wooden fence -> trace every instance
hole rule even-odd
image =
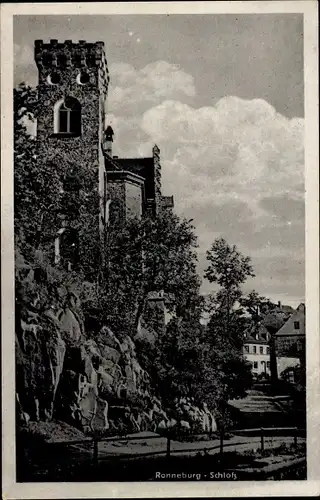
[[[226,436],[221,433],[218,435],[213,433],[207,432],[192,434],[188,434],[188,437],[211,437],[212,441],[214,437],[220,442],[210,447],[178,450],[172,450],[172,440],[174,440],[174,435],[168,432],[163,434],[149,435],[145,436],[129,435],[122,436],[94,437],[90,440],[64,441],[57,443],[52,443],[61,446],[65,445],[69,446],[85,444],[92,446],[92,458],[94,465],[98,465],[99,459],[99,443],[105,443],[124,442],[143,441],[162,439],[166,439],[166,445],[163,450],[137,454],[129,456],[133,458],[161,455],[165,455],[168,460],[173,453],[185,453],[205,451],[211,451],[215,449],[219,449],[220,459],[222,463],[225,448],[233,446],[239,446],[248,443],[248,441],[233,441],[229,442]],[[265,444],[268,437],[292,437],[294,447],[298,446],[298,437],[305,437],[305,430],[294,427],[277,428],[271,427],[269,428],[241,429],[233,432],[237,436],[243,436],[254,437],[260,436],[260,447],[261,451],[265,451]],[[124,453],[122,456],[128,458]]]

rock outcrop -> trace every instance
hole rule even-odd
[[[140,364],[137,356],[135,342],[127,335],[118,338],[106,325],[91,338],[87,338],[82,317],[80,304],[74,295],[70,295],[64,308],[55,310],[50,308],[42,313],[32,307],[24,310],[23,318],[18,322],[16,340],[17,396],[17,406],[18,420],[25,425],[29,422],[55,420],[65,422],[87,433],[118,433],[137,432],[146,430],[159,431],[176,426],[186,432],[197,431],[216,431],[216,425],[213,416],[205,406],[201,409],[197,407],[189,400],[176,401],[175,408],[168,414],[162,407],[161,401],[156,398],[152,390],[150,377]]]
[[[103,327],[94,338],[86,338],[81,313],[75,296],[70,296],[65,308],[54,311],[51,307],[43,313],[33,307],[25,308],[17,327],[16,339],[17,405],[19,422],[61,420],[89,432],[113,430],[139,430],[139,412],[131,411],[132,399],[149,398],[150,380],[138,361],[134,342],[126,334],[120,341],[109,328]],[[109,423],[109,413],[112,417]]]
[[[51,419],[53,415],[55,400],[64,365],[64,361],[66,350],[66,346],[61,336],[58,322],[54,315],[49,310],[41,314],[34,312],[30,310],[24,319],[21,320],[20,332],[16,334],[17,396],[25,414],[28,414],[31,420],[41,420]]]

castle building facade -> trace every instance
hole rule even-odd
[[[52,163],[59,173],[67,199],[73,196],[78,203],[78,209],[69,209],[62,213],[56,230],[54,262],[58,265],[62,263],[66,255],[67,265],[72,267],[75,254],[81,259],[81,252],[90,252],[88,240],[82,249],[79,225],[80,213],[93,213],[91,242],[93,251],[102,244],[110,219],[125,219],[129,217],[140,217],[147,212],[154,217],[162,210],[173,207],[173,197],[163,197],[161,189],[160,149],[155,145],[150,156],[146,158],[119,158],[112,155],[114,133],[111,126],[107,126],[107,100],[110,77],[103,42],[88,43],[84,41],[75,42],[69,40],[59,43],[57,39],[45,44],[42,40],[35,40],[35,60],[38,70],[38,89],[39,111],[37,120],[38,163],[45,164]],[[72,176],[80,179],[81,186],[70,189]],[[70,253],[72,247],[80,249]]]

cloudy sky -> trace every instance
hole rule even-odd
[[[111,79],[108,120],[115,130],[114,154],[121,156],[149,156],[154,142],[161,148],[164,195],[174,195],[176,212],[194,220],[199,242],[199,272],[205,268],[205,253],[215,238],[222,236],[252,258],[257,277],[247,282],[246,290],[254,289],[273,300],[296,306],[304,299],[304,169],[303,20],[301,14],[226,15],[82,16],[18,16],[14,21],[15,83],[23,81],[35,84],[37,74],[33,59],[33,44],[35,39],[105,40]],[[203,292],[210,292],[210,285],[204,281]]]

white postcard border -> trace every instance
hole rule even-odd
[[[320,388],[319,383],[320,367],[319,302],[319,209],[318,70],[318,30],[317,1],[307,1],[201,2],[82,3],[6,4],[1,5],[1,42],[2,49],[1,66],[2,162],[1,209],[2,263],[1,272],[2,294],[2,340],[3,484],[3,499],[93,498],[197,497],[228,497],[293,496],[315,496],[320,494]],[[179,14],[240,13],[304,13],[305,116],[306,206],[306,309],[307,353],[308,413],[307,417],[308,481],[240,482],[188,482],[174,483],[156,482],[112,483],[15,483],[15,423],[14,336],[14,305],[13,192],[13,105],[12,101],[13,79],[13,16],[27,14],[57,15],[62,14],[77,15],[120,14],[161,14]]]

